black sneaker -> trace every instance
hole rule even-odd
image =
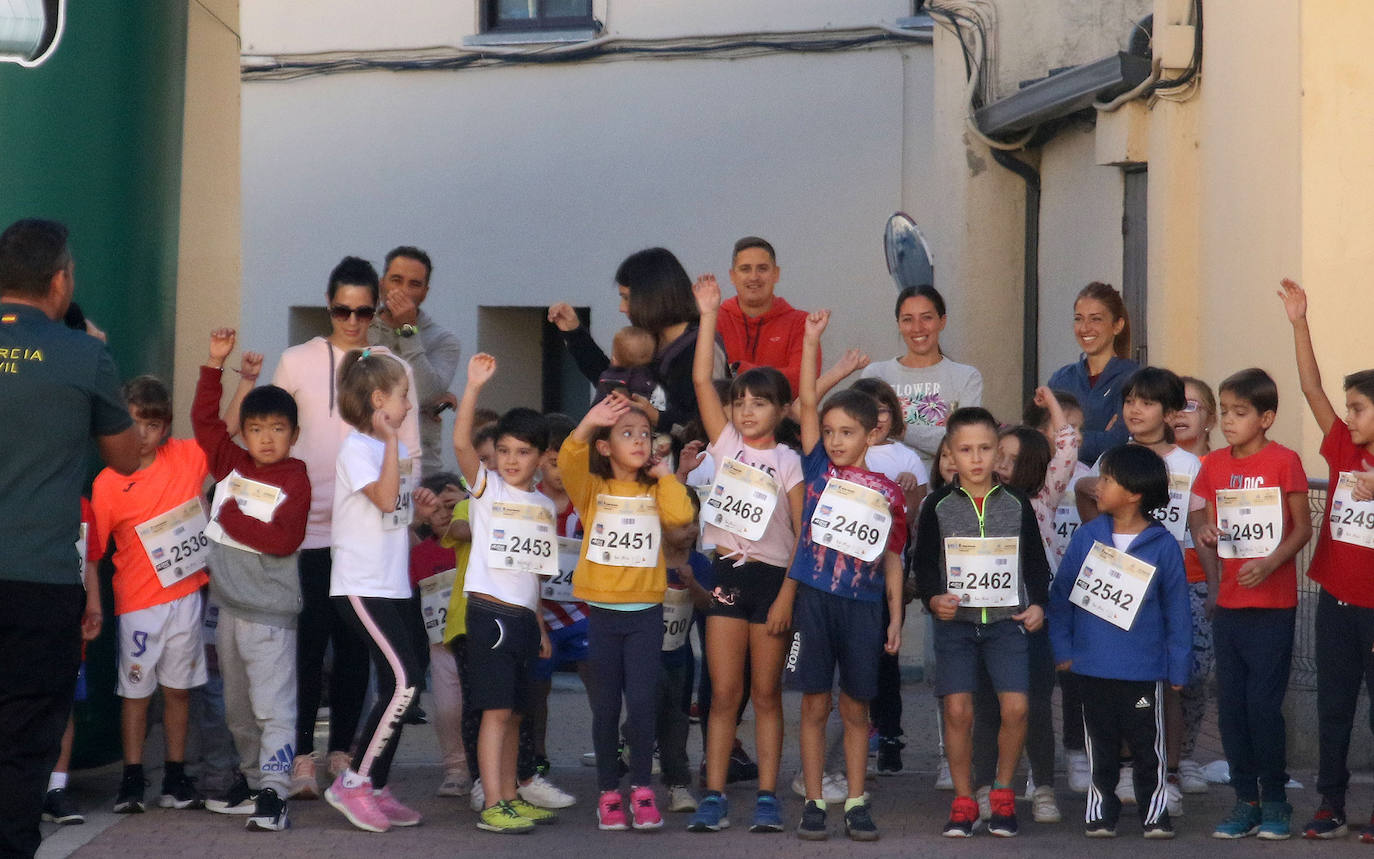
[[[988,822],[988,830],[990,834],[1001,837],[1013,837],[1017,835],[1019,830],[1015,809],[1015,794],[1010,788],[995,788],[990,792],[989,799],[991,807],[991,816]]]
[[[1167,840],[1175,837],[1175,831],[1172,825],[1169,814],[1166,810],[1156,822],[1144,824],[1142,836],[1146,839],[1158,839]]]
[[[1327,840],[1345,837],[1348,833],[1344,807],[1324,796],[1321,805],[1304,829],[1304,838],[1322,840]]]
[[[727,784],[751,781],[758,779],[758,766],[737,741],[732,750],[727,770]]]
[[[979,819],[979,809],[975,800],[970,797],[956,797],[951,804],[950,816],[942,831],[943,837],[960,838],[967,838],[973,835],[974,828]]]
[[[194,779],[182,773],[176,775],[164,777],[159,803],[161,808],[184,809],[196,809],[204,807],[204,796],[195,788]]]
[[[809,800],[804,803],[802,815],[797,830],[797,835],[800,839],[813,841],[826,840],[828,836],[826,821],[826,810],[814,800]]]
[[[888,775],[896,775],[902,771],[903,765],[901,754],[904,744],[900,739],[893,737],[884,737],[879,740],[877,763],[877,774],[881,776]]]
[[[225,794],[219,797],[206,799],[204,804],[206,808],[212,812],[231,815],[242,815],[251,814],[255,808],[255,795],[251,790],[243,774],[238,773],[234,782]]]
[[[861,803],[845,811],[844,818],[846,833],[851,840],[860,841],[876,841],[879,837],[879,833],[873,820],[867,803]]]
[[[1116,828],[1116,824],[1103,819],[1097,819],[1087,823],[1084,832],[1085,836],[1089,838],[1115,838],[1117,835]]]
[[[65,789],[48,790],[45,796],[42,812],[42,821],[64,825],[84,824],[85,818],[77,809]]]
[[[246,829],[256,831],[281,831],[289,828],[290,822],[287,814],[286,801],[278,796],[273,788],[264,788],[256,795],[255,806],[245,825]]]
[[[148,783],[139,771],[124,773],[116,798],[113,811],[118,814],[143,813],[146,809],[144,798],[144,793]]]

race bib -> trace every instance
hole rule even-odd
[[[705,522],[748,540],[761,540],[778,500],[779,486],[776,480],[763,470],[726,458],[721,462],[703,513]]]
[[[1072,503],[1060,504],[1056,509],[1052,529],[1051,548],[1056,559],[1062,558],[1075,532],[1081,525],[1081,518],[1076,505]]]
[[[1071,598],[1072,603],[1126,631],[1131,629],[1156,567],[1111,546],[1095,541],[1080,569]]]
[[[1169,504],[1153,512],[1159,520],[1167,528],[1176,541],[1183,543],[1187,536],[1189,505],[1193,477],[1188,474],[1169,473]]]
[[[960,607],[1016,607],[1020,605],[1019,561],[1019,537],[1003,538],[951,538],[944,538],[947,585],[948,592],[958,595]]]
[[[440,644],[444,641],[448,609],[456,579],[456,569],[450,569],[424,578],[418,582],[422,617],[430,644]]]
[[[693,617],[693,607],[690,596],[690,591],[685,588],[670,587],[666,590],[663,605],[663,614],[664,634],[661,651],[674,651],[682,647],[686,642]]]
[[[79,528],[79,534],[76,546],[79,562],[79,574],[81,583],[84,589],[86,586],[86,576],[88,568],[88,542],[89,524],[85,522],[81,522]]]
[[[1374,501],[1355,501],[1352,494],[1357,484],[1354,473],[1341,471],[1337,485],[1332,496],[1330,519],[1330,526],[1333,539],[1354,545],[1370,548],[1374,548]]]
[[[136,533],[159,580],[164,587],[168,587],[205,568],[209,542],[204,532],[208,522],[201,501],[197,497],[136,527]]]
[[[394,530],[409,527],[413,520],[413,493],[418,487],[419,482],[412,459],[401,459],[399,463],[400,487],[396,506],[394,510],[382,515],[382,526],[384,530]]]
[[[580,539],[559,537],[557,541],[558,551],[558,573],[554,577],[546,579],[541,583],[540,594],[542,599],[563,602],[575,602],[573,594],[573,576],[580,557],[581,543]]]
[[[650,496],[622,496],[598,495],[595,514],[585,558],[591,561],[612,566],[645,567],[657,567],[661,537],[661,528],[655,499]]]
[[[1229,559],[1245,559],[1266,557],[1276,550],[1283,537],[1282,492],[1277,486],[1236,490],[1217,490],[1216,495],[1217,518],[1220,535],[1217,549],[1219,557]]]
[[[492,504],[487,562],[490,568],[534,573],[541,576],[556,577],[559,573],[556,537],[556,525],[553,513],[543,506],[503,501],[497,501]]]
[[[234,498],[241,512],[260,521],[270,522],[280,504],[287,498],[286,493],[278,487],[245,478],[235,470],[231,472],[216,485],[208,524],[205,529],[205,535],[215,542],[245,551],[262,554],[257,550],[231,538],[216,519],[227,498]]]
[[[887,498],[876,490],[835,477],[830,477],[817,503],[810,524],[812,541],[816,544],[871,563],[880,556],[885,548],[892,521]]]

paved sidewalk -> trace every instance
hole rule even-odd
[[[548,854],[570,849],[600,857],[700,857],[709,852],[724,856],[781,857],[835,856],[835,851],[857,851],[868,856],[904,856],[938,850],[967,855],[991,853],[1004,856],[1133,855],[1144,850],[1160,856],[1202,856],[1222,851],[1250,855],[1259,851],[1288,854],[1320,849],[1323,855],[1360,851],[1366,857],[1374,854],[1354,840],[1321,846],[1292,841],[1287,844],[1221,843],[1208,836],[1233,803],[1229,788],[1215,785],[1208,795],[1185,797],[1185,816],[1176,822],[1180,837],[1171,842],[1143,843],[1131,809],[1123,817],[1122,836],[1114,841],[1087,841],[1080,832],[1085,800],[1068,792],[1061,771],[1058,787],[1065,823],[1039,826],[1031,822],[1028,804],[1020,803],[1022,835],[1008,841],[981,834],[966,843],[939,837],[952,794],[932,789],[937,760],[934,697],[925,683],[908,683],[905,690],[906,774],[869,781],[875,816],[883,837],[877,844],[851,845],[844,836],[838,810],[831,812],[831,842],[815,844],[797,840],[793,834],[754,835],[747,832],[754,784],[736,785],[729,792],[734,828],[718,834],[686,833],[687,815],[668,815],[665,829],[652,833],[606,833],[596,830],[594,769],[578,765],[582,753],[590,748],[590,717],[584,691],[574,675],[558,675],[551,703],[550,755],[555,765],[550,778],[580,798],[557,824],[519,838],[478,832],[466,799],[443,799],[433,796],[440,778],[434,732],[429,726],[406,727],[393,772],[394,792],[426,816],[423,826],[378,835],[357,831],[323,801],[294,802],[289,806],[294,828],[284,833],[248,833],[242,819],[197,811],[150,810],[142,815],[116,817],[108,812],[119,777],[119,765],[74,774],[70,790],[85,809],[96,809],[86,825],[61,828],[44,825],[48,839],[39,857],[173,856],[234,857],[258,855],[355,857],[447,857],[475,850],[485,855]],[[798,761],[796,722],[800,697],[787,693],[783,706],[788,719],[781,790],[788,827],[795,826],[801,802],[789,789]],[[1313,811],[1312,773],[1294,773],[1308,788],[1291,792],[1296,827]],[[1360,823],[1374,796],[1367,782],[1353,787],[1349,808]],[[1199,745],[1198,759],[1204,763],[1221,756],[1213,718]],[[700,735],[694,726],[688,748],[693,762],[700,761]],[[746,720],[740,732],[752,750],[752,723]],[[151,770],[149,796],[153,796],[162,773]]]

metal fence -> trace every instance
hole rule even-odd
[[[1328,481],[1324,479],[1309,479],[1309,511],[1313,527],[1313,537],[1297,555],[1299,605],[1297,613],[1292,666],[1289,685],[1293,690],[1316,691],[1315,632],[1315,615],[1320,586],[1306,576],[1323,523],[1328,492]]]

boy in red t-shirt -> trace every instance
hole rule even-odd
[[[1237,801],[1230,816],[1215,827],[1214,838],[1239,838],[1254,834],[1271,841],[1289,838],[1291,809],[1286,799],[1286,737],[1282,706],[1290,668],[1297,603],[1295,556],[1311,536],[1306,476],[1297,453],[1265,437],[1275,419],[1278,402],[1277,385],[1265,371],[1253,368],[1235,373],[1220,384],[1220,424],[1228,446],[1206,455],[1192,491],[1206,503],[1206,524],[1197,534],[1201,552],[1221,559],[1221,575],[1213,626],[1218,688],[1218,720]]]
[[[1329,466],[1329,488],[1325,514],[1307,576],[1321,585],[1316,614],[1316,658],[1318,694],[1319,760],[1317,788],[1322,798],[1319,808],[1304,830],[1305,838],[1328,839],[1346,836],[1345,796],[1349,780],[1347,758],[1362,679],[1374,690],[1374,673],[1369,656],[1374,649],[1374,501],[1370,501],[1369,482],[1374,470],[1374,370],[1359,371],[1344,378],[1346,416],[1340,420],[1323,387],[1306,318],[1307,295],[1297,283],[1284,279],[1280,295],[1293,328],[1298,369],[1303,393],[1324,436],[1320,451]],[[1362,828],[1361,841],[1374,844],[1374,822]]]
[[[114,810],[117,814],[143,812],[145,783],[142,764],[148,704],[158,686],[163,690],[166,755],[160,805],[165,808],[200,808],[204,800],[184,771],[190,689],[207,683],[202,626],[203,603],[201,588],[209,581],[205,569],[209,540],[202,534],[207,522],[201,498],[208,475],[207,460],[199,445],[192,439],[169,439],[172,412],[170,395],[164,383],[151,376],[139,376],[125,385],[124,395],[139,435],[140,469],[126,477],[106,467],[97,477],[91,491],[98,535],[115,538],[113,586],[118,629],[118,693],[122,699],[121,724],[125,767]]]

